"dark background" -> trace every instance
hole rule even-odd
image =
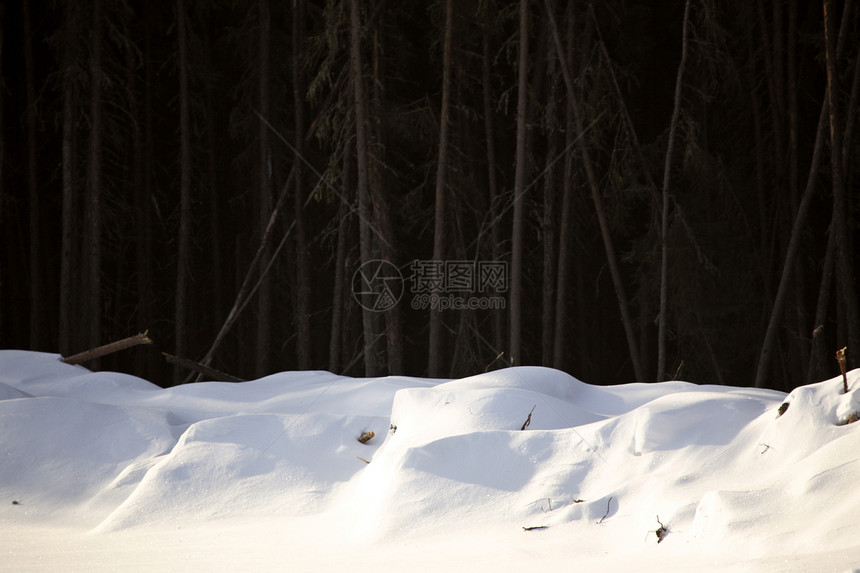
[[[2,99],[0,103],[0,346],[70,354],[147,329],[155,345],[123,351],[88,366],[127,371],[167,386],[187,377],[161,360],[160,351],[202,361],[246,282],[258,288],[210,357],[212,366],[246,379],[285,369],[329,369],[338,373],[464,376],[513,363],[555,366],[593,384],[677,378],[698,382],[767,386],[783,390],[840,373],[833,352],[848,345],[849,368],[860,351],[854,256],[858,232],[858,9],[838,0],[691,0],[683,80],[670,167],[666,244],[665,373],[658,373],[663,182],[682,45],[684,3],[645,1],[549,1],[564,49],[595,177],[588,176],[544,1],[526,0],[528,45],[525,130],[517,130],[520,2],[456,0],[447,26],[445,1],[358,1],[363,100],[357,103],[350,63],[351,3],[347,0],[134,2],[122,0],[2,1]],[[518,248],[523,260],[520,305],[509,299],[505,310],[442,311],[437,346],[431,343],[429,310],[412,310],[406,297],[393,311],[367,316],[349,292],[361,260],[390,259],[408,278],[412,260],[509,261]],[[828,39],[835,106],[826,106],[819,163],[812,162],[827,85]],[[518,140],[525,152],[522,210],[514,209]],[[260,263],[252,265],[272,211],[284,195]],[[367,149],[357,149],[355,116],[359,106],[365,116]],[[446,28],[451,39],[450,88],[442,89]],[[439,160],[444,93],[449,99],[444,162]],[[797,247],[778,305],[777,297],[792,236]],[[509,326],[514,315],[522,318],[520,348],[512,350]],[[515,217],[522,217],[522,237],[511,234]],[[367,173],[357,170],[359,153],[367,156]],[[363,204],[359,191],[362,176],[369,186]],[[625,332],[619,301],[630,311]],[[614,263],[624,292],[611,280]],[[825,36],[825,7],[833,30]],[[772,322],[772,344],[764,342]]]

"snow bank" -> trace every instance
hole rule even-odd
[[[854,486],[860,472],[860,424],[847,423],[860,409],[860,371],[849,372],[849,394],[843,394],[841,377],[800,388],[790,393],[674,382],[596,387],[549,368],[519,367],[451,381],[399,377],[356,379],[320,372],[281,373],[244,384],[204,383],[164,389],[125,374],[99,373],[61,363],[56,355],[0,350],[0,528],[13,534],[3,570],[213,570],[231,569],[228,563],[254,564],[255,569],[282,569],[285,561],[316,568],[374,570],[383,563],[397,563],[401,568],[473,570],[477,559],[496,571],[595,562],[604,570],[686,570],[717,565],[775,571],[790,568],[842,571],[860,562],[860,489]],[[174,545],[162,562],[129,547],[129,539],[148,539],[161,548],[179,525],[187,530],[188,545]],[[239,557],[248,547],[255,547],[255,557]],[[356,438],[370,431],[375,435],[364,444]],[[56,557],[34,561],[33,551]]]

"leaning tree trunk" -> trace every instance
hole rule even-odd
[[[801,236],[817,185],[818,174],[822,156],[829,116],[829,107],[830,91],[828,87],[822,102],[806,187],[803,193],[793,225],[777,290],[762,344],[758,361],[754,383],[755,387],[766,387],[769,383],[769,371],[772,359],[771,355],[776,339],[778,328],[786,302],[789,282],[795,262],[800,250]],[[839,34],[839,40],[836,50],[837,59],[844,48],[843,40],[846,36],[847,18],[843,18]]]
[[[600,193],[598,180],[584,136],[584,130],[581,112],[570,72],[559,35],[554,15],[548,8],[547,12],[560,66],[567,89],[569,101],[572,108],[580,150],[595,209],[607,258],[608,265],[612,279],[627,340],[630,357],[634,371],[634,375],[637,381],[644,381],[643,370],[641,364],[632,321],[629,314],[626,296],[614,246],[611,236]]]

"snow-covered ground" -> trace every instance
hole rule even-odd
[[[860,370],[848,374],[850,394],[843,394],[841,377],[784,393],[754,389],[695,385],[681,382],[596,387],[549,368],[518,367],[451,381],[398,377],[355,379],[322,372],[285,372],[247,383],[202,383],[162,389],[135,377],[62,364],[55,354],[0,350],[0,571],[160,571],[705,571],[851,571],[860,566],[860,424],[843,424],[860,406]],[[375,435],[363,444],[357,439],[370,431]]]

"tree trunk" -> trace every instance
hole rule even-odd
[[[258,9],[259,40],[258,49],[258,104],[261,117],[258,126],[258,171],[259,183],[257,201],[257,219],[258,231],[261,236],[265,231],[272,209],[272,153],[269,141],[269,128],[266,122],[270,116],[270,42],[271,18],[269,0],[258,0]],[[266,276],[260,278],[257,302],[257,311],[255,319],[256,333],[255,360],[255,372],[258,377],[268,373],[271,344],[272,287],[270,278]],[[264,260],[271,260],[271,249],[267,246],[263,253]],[[300,170],[300,161],[296,161],[295,170],[297,178]]]
[[[434,237],[433,260],[437,262],[443,261],[445,256],[446,234],[445,214],[446,208],[446,177],[448,154],[448,128],[450,109],[451,85],[451,69],[453,22],[453,0],[446,0],[445,36],[443,54],[442,87],[442,97],[440,117],[439,142],[435,191]],[[441,376],[441,310],[430,307],[428,366],[428,375],[433,378]]]
[[[175,331],[175,353],[180,356],[186,356],[187,298],[189,274],[191,231],[190,227],[191,205],[191,137],[188,65],[188,39],[187,18],[185,0],[177,0],[177,26],[179,58],[178,62],[179,90],[180,170],[180,213],[179,220],[174,323]],[[173,380],[178,383],[181,378],[181,372],[175,371]]]
[[[852,261],[850,255],[850,245],[847,221],[850,209],[844,182],[845,172],[843,166],[843,122],[841,110],[837,51],[834,19],[835,15],[832,0],[824,0],[823,5],[825,29],[826,62],[828,89],[831,165],[833,193],[833,224],[830,231],[836,233],[836,272],[843,295],[838,311],[847,323],[848,337],[848,358],[850,367],[859,363],[856,356],[860,351],[860,312],[858,308]],[[842,18],[847,20],[850,14],[845,13]]]
[[[62,355],[70,353],[73,336],[73,325],[79,322],[81,318],[73,311],[76,306],[73,302],[79,300],[81,294],[78,288],[80,280],[73,271],[79,260],[78,250],[75,246],[75,226],[78,203],[75,191],[76,164],[75,141],[76,119],[76,92],[72,69],[75,51],[71,49],[75,41],[76,29],[75,10],[71,2],[67,2],[65,7],[63,69],[62,78],[63,100],[62,163],[62,223],[59,319],[59,350]]]
[[[520,0],[518,75],[518,94],[514,190],[513,201],[513,214],[511,246],[510,305],[510,328],[509,347],[510,357],[513,363],[522,365],[521,346],[522,324],[522,288],[523,242],[525,211],[523,206],[527,166],[526,144],[527,128],[528,60],[528,0]]]
[[[81,315],[90,322],[87,334],[87,347],[97,346],[101,341],[101,326],[102,310],[101,306],[102,242],[101,236],[102,222],[102,126],[103,119],[102,76],[102,37],[103,33],[102,10],[102,0],[94,0],[93,17],[93,30],[91,39],[90,90],[90,133],[85,208],[86,218],[84,247],[86,251],[84,303],[85,312]]]
[[[565,369],[565,358],[569,353],[566,343],[566,327],[568,319],[568,302],[569,298],[571,259],[570,248],[572,229],[571,215],[573,196],[573,158],[571,153],[565,159],[563,176],[561,210],[559,228],[559,240],[555,311],[555,329],[553,351],[553,367],[557,369]],[[575,142],[575,129],[572,107],[568,101],[565,106],[565,149],[572,149]],[[568,4],[567,9],[568,14],[567,49],[569,62],[573,53],[573,5]]]
[[[4,187],[3,183],[4,173],[5,145],[5,139],[4,135],[5,131],[4,116],[5,90],[0,89],[0,221],[4,221]],[[4,35],[4,24],[2,11],[0,11],[0,86],[4,86],[3,77],[2,62]],[[0,269],[0,301],[2,301],[3,289],[4,273],[3,269]],[[4,331],[4,319],[2,305],[0,303],[0,332]]]
[[[148,5],[145,14],[144,77],[143,128],[142,189],[137,201],[137,224],[139,228],[137,256],[138,319],[144,330],[152,326],[154,301],[153,244],[153,224],[152,201],[154,185],[153,176],[155,161],[155,140],[153,132],[155,78],[156,74],[152,54],[152,9]],[[154,363],[149,361],[150,369]],[[145,355],[141,353],[141,361]]]
[[[384,49],[382,42],[384,25],[373,26],[372,35],[373,40],[372,59],[373,76],[370,107],[372,111],[370,118],[372,148],[374,152],[369,154],[369,180],[370,196],[376,218],[378,231],[375,236],[379,239],[379,248],[383,259],[397,266],[398,260],[392,216],[387,195],[385,171],[387,134],[382,124],[382,119],[385,112],[384,91],[384,58],[381,57]],[[386,365],[388,375],[403,373],[403,340],[400,305],[395,305],[384,312],[387,360],[379,364],[381,372]],[[377,0],[371,20],[375,19],[378,11],[385,0]]]
[[[759,356],[754,383],[756,387],[764,387],[769,385],[768,375],[771,364],[771,353],[774,347],[777,334],[778,325],[781,320],[786,301],[789,281],[795,261],[800,250],[801,235],[817,184],[818,173],[825,140],[826,129],[828,125],[830,92],[828,87],[822,102],[807,182],[793,225],[777,290]],[[836,58],[840,55],[844,45],[843,39],[846,35],[847,18],[843,18],[836,50]],[[834,200],[834,216],[838,213]]]
[[[612,279],[627,340],[630,358],[634,371],[634,375],[637,381],[644,381],[643,372],[641,364],[632,321],[629,315],[626,296],[614,246],[600,195],[599,184],[584,137],[584,129],[580,110],[570,71],[563,50],[553,12],[548,11],[550,25],[556,47],[557,55],[567,89],[569,101],[572,106],[575,125],[581,153],[602,238],[609,268]]]
[[[149,251],[150,223],[148,215],[149,208],[144,181],[144,146],[142,128],[143,122],[141,116],[138,92],[138,77],[136,71],[136,54],[132,45],[128,45],[125,50],[126,62],[126,96],[128,101],[131,137],[131,159],[127,174],[127,179],[131,187],[134,207],[135,266],[133,274],[137,281],[137,312],[136,321],[140,331],[146,331],[149,326],[148,306],[149,301],[142,286],[144,278],[148,277],[147,270],[141,267],[147,264],[151,255]],[[145,353],[137,353],[135,358],[136,368],[135,372],[143,377],[145,368]],[[123,20],[123,34],[129,38],[130,17]],[[148,46],[144,46],[145,53]]]
[[[483,105],[487,160],[489,200],[489,219],[492,223],[491,234],[491,250],[493,261],[498,261],[500,257],[501,227],[496,220],[499,207],[498,202],[499,197],[497,173],[497,167],[492,98],[491,72],[490,31],[489,25],[484,25],[483,30],[482,86]],[[503,320],[504,314],[497,310],[492,312],[492,337],[493,351],[499,353],[504,346]]]
[[[310,318],[311,314],[310,291],[310,267],[303,206],[305,201],[304,180],[302,164],[305,152],[304,137],[305,130],[304,77],[301,69],[302,51],[304,44],[305,13],[304,0],[293,0],[293,81],[295,116],[296,179],[295,192],[296,250],[296,292],[297,351],[298,369],[309,370],[312,363]]]
[[[26,143],[29,222],[29,278],[30,350],[43,350],[44,307],[44,298],[42,291],[44,284],[42,268],[41,235],[37,156],[36,141],[37,102],[35,92],[32,27],[30,9],[30,0],[24,0],[23,7],[24,60],[25,65],[26,103]]]
[[[341,199],[338,211],[338,234],[335,261],[335,272],[333,284],[332,307],[332,315],[329,348],[329,372],[338,373],[342,365],[341,354],[341,342],[344,328],[344,310],[345,286],[347,250],[347,241],[349,230],[349,206],[347,199],[350,195],[349,186],[351,167],[350,159],[353,152],[352,139],[348,139],[344,147],[343,158]]]
[[[542,347],[541,366],[551,366],[553,362],[555,305],[555,290],[557,278],[556,229],[557,195],[556,188],[557,180],[554,166],[558,150],[558,135],[556,131],[556,92],[555,88],[556,62],[553,53],[552,42],[547,44],[547,79],[548,83],[544,122],[547,140],[547,147],[545,160],[542,225],[543,257],[542,302]]]
[[[666,348],[666,321],[668,310],[668,240],[670,201],[670,189],[672,165],[674,153],[675,140],[681,105],[681,96],[687,53],[690,0],[686,0],[682,28],[682,51],[676,79],[673,110],[669,128],[668,143],[665,162],[662,192],[661,237],[661,261],[660,304],[658,324],[658,350],[657,381],[665,380]]]
[[[358,208],[360,236],[360,263],[364,264],[372,260],[373,254],[370,220],[371,209],[368,182],[368,147],[366,105],[364,90],[363,70],[360,47],[360,0],[350,0],[350,33],[351,39],[350,56],[352,71],[356,126],[357,183],[358,191]],[[364,343],[365,375],[370,377],[378,375],[379,371],[375,347],[376,336],[375,315],[371,309],[362,308]]]

